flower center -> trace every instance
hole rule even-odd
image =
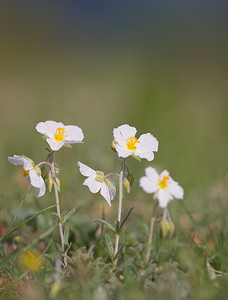
[[[64,128],[60,128],[60,127],[56,129],[56,134],[55,132],[54,138],[56,141],[57,142],[63,141],[67,136],[66,134],[67,132]]]
[[[96,176],[95,180],[101,183],[103,183],[105,179],[104,173],[101,171],[96,171],[97,176]]]
[[[126,143],[127,149],[128,150],[130,150],[135,152],[136,150],[136,144],[139,143],[140,143],[137,138],[133,137],[129,137],[127,140],[127,145]]]
[[[29,176],[29,170],[24,170],[23,168],[23,175],[24,177]]]
[[[159,180],[158,187],[159,185],[162,189],[166,189],[167,187],[167,181],[170,180],[170,177],[166,175],[164,175],[162,180]]]

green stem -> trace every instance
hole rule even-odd
[[[148,249],[146,255],[146,265],[149,261],[149,260],[151,252],[151,245],[153,234],[153,230],[156,219],[155,216],[156,209],[158,204],[158,200],[156,198],[156,201],[154,205],[153,210],[152,216],[150,222],[149,234],[148,239]]]
[[[60,235],[61,241],[61,245],[63,253],[64,253],[64,237],[62,225],[61,220],[60,205],[58,193],[58,187],[57,187],[55,171],[54,166],[54,150],[51,154],[52,164],[51,162],[51,167],[52,175],[54,180],[53,181],[54,188],[56,201],[57,212],[59,220],[58,224],[59,228]],[[65,256],[64,260],[66,267],[67,265],[67,263],[66,258]]]
[[[123,171],[124,167],[125,159],[124,159],[121,164],[121,169],[119,177],[119,201],[118,212],[117,221],[119,224],[119,226],[121,222],[122,208],[123,190]],[[119,232],[117,232],[115,238],[115,248],[114,253],[115,257],[118,252],[118,248],[120,235]],[[114,264],[115,266],[117,262],[117,261],[115,259]]]

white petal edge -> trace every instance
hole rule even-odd
[[[51,120],[45,122],[41,122],[36,125],[36,129],[37,131],[45,136],[50,137],[48,138],[53,138],[54,134],[55,134],[56,130],[58,127],[63,128],[65,129],[65,125],[61,122],[49,121]]]
[[[88,187],[92,193],[97,193],[100,189],[102,185],[102,183],[95,180],[94,178],[89,177],[86,179],[85,180],[83,184],[84,185],[88,186]]]
[[[8,161],[13,164],[15,165],[19,165],[24,166],[25,160],[26,160],[23,156],[19,155],[20,156],[16,155],[12,156],[14,157],[8,157]]]
[[[80,173],[84,176],[91,176],[96,175],[96,171],[84,164],[79,161],[78,161],[77,165],[78,165]]]
[[[64,140],[62,141],[57,142],[55,139],[46,138],[48,139],[46,140],[50,147],[53,151],[58,151],[64,144],[65,143]]]
[[[65,126],[65,130],[67,131],[67,136],[64,140],[69,143],[81,143],[83,141],[84,137],[84,136],[83,132],[81,128],[75,125],[67,125],[69,126]]]
[[[140,136],[139,141],[138,139],[139,143],[137,145],[136,143],[136,148],[135,155],[139,156],[140,158],[144,158],[148,160],[148,161],[152,161],[154,158],[154,153],[152,152],[157,152],[158,150],[158,142],[157,140],[152,134],[148,133]]]
[[[135,127],[130,126],[127,124],[125,124],[118,127],[119,128],[114,128],[113,133],[114,139],[117,144],[122,145],[126,144],[126,139],[130,137],[134,137],[137,131]]]
[[[160,207],[163,208],[167,207],[168,203],[173,199],[172,195],[167,191],[169,190],[160,189],[157,193],[157,198],[159,202]]]
[[[141,188],[147,193],[152,194],[150,193],[155,193],[158,189],[157,185],[148,178],[149,177],[144,176],[142,178],[141,176],[139,183]]]
[[[100,194],[103,196],[111,208],[111,200],[110,196],[109,189],[106,183],[102,183]]]

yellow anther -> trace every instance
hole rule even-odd
[[[130,150],[135,152],[136,150],[136,144],[139,143],[140,143],[137,138],[133,137],[129,137],[127,140],[127,145],[126,143],[127,149],[128,150]]]
[[[67,134],[67,132],[64,128],[60,128],[60,127],[56,129],[56,134],[55,132],[54,139],[58,142],[63,141],[67,136],[66,132]]]
[[[158,186],[159,186],[163,189],[167,188],[167,181],[170,180],[170,177],[166,175],[164,175],[162,180],[159,181]]]

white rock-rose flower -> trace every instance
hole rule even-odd
[[[96,171],[92,169],[84,164],[78,161],[79,170],[82,175],[88,177],[84,182],[83,185],[89,186],[88,187],[92,193],[96,193],[100,190],[100,193],[105,199],[109,205],[110,207],[111,205],[111,200],[113,200],[115,196],[116,192],[115,184],[114,183],[111,179],[106,177],[104,173],[101,171]]]
[[[140,180],[140,185],[145,192],[150,194],[151,193],[155,193],[156,196],[158,200],[160,207],[164,208],[168,206],[169,201],[175,198],[178,199],[183,199],[184,191],[182,187],[175,181],[170,177],[169,173],[166,169],[159,175],[155,169],[151,167],[149,167],[145,169],[145,171],[146,176],[143,176]]]
[[[119,157],[125,158],[132,155],[136,157],[148,159],[146,160],[151,161],[154,159],[154,153],[152,152],[157,152],[158,150],[158,142],[156,138],[151,134],[150,133],[142,134],[138,140],[135,136],[135,135],[137,131],[135,127],[132,127],[126,124],[118,127],[119,128],[114,128],[113,132],[114,140],[115,147]]]
[[[84,133],[83,135],[82,129],[77,126],[71,125],[64,125],[64,124],[60,122],[51,121],[47,121],[45,122],[41,122],[37,124],[36,129],[39,133],[43,134],[46,139],[47,142],[53,151],[57,151],[58,150],[63,146],[68,146],[71,144],[76,143],[80,143],[82,142],[84,138]]]
[[[8,157],[8,161],[13,164],[15,165],[19,165],[23,166],[23,170],[24,176],[31,185],[35,188],[37,198],[38,197],[40,197],[44,195],[46,190],[45,183],[41,175],[41,171],[39,167],[35,165],[35,163],[30,159],[25,156],[17,155],[12,156],[14,157]]]

